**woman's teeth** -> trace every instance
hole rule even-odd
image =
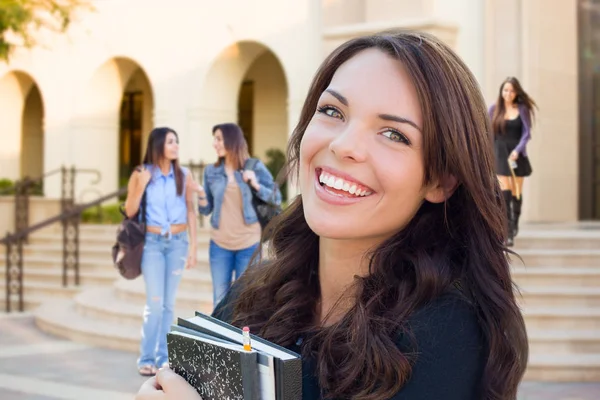
[[[356,196],[361,197],[367,196],[373,193],[366,189],[362,188],[358,185],[356,183],[348,182],[343,179],[321,171],[319,178],[319,182],[325,185],[334,189],[344,191]]]

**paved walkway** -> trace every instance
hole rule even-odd
[[[57,399],[114,400],[131,400],[139,387],[145,379],[137,374],[135,367],[136,355],[131,353],[96,348],[63,340],[44,334],[36,328],[32,317],[27,315],[15,316],[4,316],[0,313],[0,399],[5,400],[53,400]],[[524,382],[518,400],[600,400],[600,384],[557,384]]]

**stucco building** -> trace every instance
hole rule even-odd
[[[146,136],[152,126],[171,126],[180,134],[182,161],[214,160],[210,129],[216,122],[237,121],[246,129],[252,153],[262,158],[270,147],[285,149],[286,141],[297,120],[310,81],[321,60],[336,45],[356,35],[397,27],[429,31],[449,43],[473,70],[489,103],[495,100],[500,83],[506,76],[516,75],[540,107],[529,149],[534,172],[525,185],[524,219],[528,221],[571,221],[600,218],[600,127],[593,117],[600,111],[598,27],[600,0],[227,0],[216,2],[185,0],[94,0],[95,11],[81,14],[65,34],[40,32],[39,45],[32,50],[19,49],[8,64],[0,64],[0,178],[16,179],[22,176],[39,176],[64,164],[101,171],[102,179],[93,191],[86,190],[90,177],[81,176],[78,181],[80,202],[117,190],[141,158]],[[50,198],[60,196],[59,177],[49,177],[45,183],[45,195]]]

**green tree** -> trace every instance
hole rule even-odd
[[[75,13],[81,9],[93,10],[89,0],[0,0],[0,60],[9,61],[11,54],[15,47],[21,46],[29,48],[36,44],[35,35],[41,28],[57,32],[64,32],[72,21]]]

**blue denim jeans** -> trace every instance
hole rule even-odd
[[[247,268],[253,254],[259,245],[259,242],[245,249],[239,250],[228,250],[221,247],[211,240],[209,248],[209,257],[213,288],[213,307],[216,307],[226,294],[232,283],[232,275],[235,270],[235,280],[238,279]]]
[[[145,244],[142,259],[142,272],[146,288],[146,302],[144,313],[140,351],[140,357],[138,361],[138,366],[155,365],[159,367],[168,360],[166,336],[174,319],[174,309],[176,294],[185,266],[188,254],[189,241],[187,231],[167,237],[152,233],[146,233]]]

